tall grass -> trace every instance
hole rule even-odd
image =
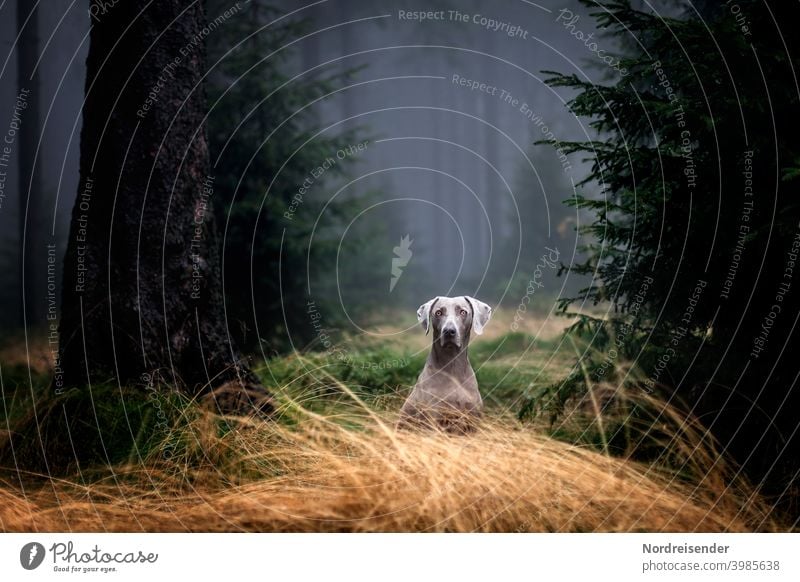
[[[518,364],[529,349],[532,338],[510,333],[475,350],[482,390],[489,395],[487,413],[476,433],[466,436],[394,430],[397,411],[422,362],[419,353],[409,349],[352,351],[355,361],[345,365],[321,356],[298,355],[275,359],[263,376],[280,404],[275,420],[219,417],[196,403],[173,395],[160,400],[161,422],[153,423],[153,402],[136,400],[135,391],[104,387],[109,405],[98,405],[99,389],[92,403],[94,418],[80,418],[80,401],[39,402],[34,416],[32,402],[19,398],[8,435],[0,434],[0,450],[16,441],[16,460],[34,457],[41,435],[70,444],[64,456],[91,445],[87,425],[113,422],[113,434],[133,433],[127,444],[55,477],[34,464],[23,470],[6,460],[0,490],[0,530],[9,531],[386,531],[590,532],[595,531],[770,531],[785,529],[756,491],[720,455],[704,428],[670,404],[640,391],[595,382],[587,398],[564,398],[556,421],[548,417],[552,394],[530,392],[547,367],[540,356],[526,356],[527,369]],[[521,422],[512,411],[525,395],[533,403]],[[113,398],[126,400],[126,425],[121,423]],[[77,419],[44,431],[41,424],[67,416]],[[406,362],[382,368],[376,362]]]
[[[180,424],[143,461],[117,465],[103,478],[82,485],[79,480],[50,480],[47,485],[25,491],[0,490],[0,527],[7,531],[495,531],[507,532],[672,531],[743,531],[779,529],[767,508],[745,483],[726,481],[729,474],[719,465],[698,482],[661,467],[608,456],[590,448],[557,441],[521,424],[489,417],[475,435],[458,437],[432,432],[394,432],[392,415],[375,413],[351,393],[353,407],[339,415],[319,415],[292,401],[284,401],[281,413],[292,418],[292,423],[240,419],[224,421],[210,413],[193,409],[193,419]]]

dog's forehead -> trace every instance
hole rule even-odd
[[[454,309],[461,308],[468,310],[469,308],[467,301],[464,297],[440,297],[436,305],[437,308],[444,308],[448,310]]]

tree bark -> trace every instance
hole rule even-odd
[[[141,3],[121,2],[93,12],[81,137],[80,182],[65,259],[60,345],[60,369],[54,381],[55,390],[101,382],[171,386],[195,395],[213,394],[222,412],[272,411],[271,399],[241,358],[228,333],[223,304],[219,246],[213,211],[214,191],[203,119],[206,109],[201,79],[205,64],[204,38],[216,28],[207,26],[202,2],[187,0],[158,0],[141,12]]]

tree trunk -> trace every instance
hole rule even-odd
[[[217,231],[213,219],[214,176],[209,174],[209,159],[203,117],[206,111],[201,79],[205,62],[204,38],[216,27],[207,28],[202,1],[158,0],[141,13],[139,3],[118,3],[93,13],[81,138],[80,182],[65,259],[62,316],[60,325],[61,369],[54,381],[55,389],[112,381],[125,385],[162,383],[198,396],[213,393],[222,412],[272,411],[271,401],[234,346],[226,328]]]
[[[36,66],[38,58],[38,9],[36,0],[17,0],[18,60],[18,100],[24,100],[26,106],[22,114],[24,126],[19,134],[19,172],[18,189],[20,193],[19,216],[20,255],[19,260],[19,278],[21,294],[20,326],[30,326],[40,323],[41,315],[37,291],[41,291],[38,273],[43,262],[36,246],[41,240],[37,235],[37,210],[42,202],[41,176],[36,172],[35,164],[40,127],[39,118],[39,77]]]

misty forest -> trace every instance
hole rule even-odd
[[[1,1],[0,136],[0,531],[254,531],[715,532],[796,531],[800,520],[799,364],[800,262],[800,137],[793,127],[800,103],[798,36],[786,27],[800,19],[800,3],[760,0],[395,1],[157,0]],[[457,401],[469,424],[405,423],[444,384],[475,398]]]

